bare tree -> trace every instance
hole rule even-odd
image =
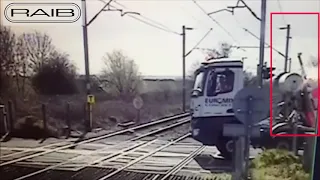
[[[25,97],[27,78],[29,72],[28,65],[29,61],[28,54],[26,51],[26,44],[23,36],[18,36],[9,29],[11,28],[1,26],[0,29],[0,43],[1,49],[0,53],[1,65],[0,71],[1,75],[1,88],[5,88],[15,95],[21,95],[18,97]]]
[[[107,53],[103,58],[105,67],[102,70],[102,77],[111,91],[122,98],[129,99],[136,95],[139,91],[142,81],[139,70],[137,65],[133,60],[126,56],[125,56],[123,52],[119,50],[116,50],[111,53]]]
[[[232,47],[229,43],[225,42],[221,42],[218,49],[215,48],[207,50],[207,52],[206,52],[209,58],[216,59],[223,58],[227,58],[231,55],[232,51]],[[193,77],[194,75],[195,70],[201,65],[201,61],[195,61],[191,66],[189,72],[189,76]]]
[[[208,56],[211,58],[215,59],[224,58],[228,58],[232,53],[232,45],[226,42],[221,42],[218,49],[214,48],[207,51]]]
[[[232,51],[232,45],[226,42],[222,42],[219,47],[220,49],[218,52],[220,56],[218,57],[223,58],[227,58],[231,55]]]
[[[25,48],[28,55],[28,58],[30,62],[30,68],[35,72],[36,72],[45,64],[49,61],[52,55],[55,51],[55,47],[52,43],[52,39],[47,34],[38,32],[36,31],[37,32],[29,33],[24,33],[22,36],[24,40],[25,44]]]
[[[14,55],[14,49],[16,42],[16,37],[14,33],[12,32],[10,28],[2,26],[0,26],[0,50],[1,48],[0,55],[0,66],[1,64],[0,73],[2,75],[10,75],[12,74],[12,70],[14,67],[15,62]]]
[[[1,78],[1,87],[13,92],[21,93],[20,94],[22,98],[24,96],[25,82],[25,78],[20,78],[23,73],[26,74],[26,68],[27,58],[23,55],[25,55],[23,47],[24,47],[23,40],[15,35],[11,30],[11,29],[7,27],[1,26],[0,29],[0,45],[1,49],[0,54],[1,66],[0,70]]]
[[[48,64],[51,64],[54,68],[59,69],[61,69],[65,71],[69,74],[72,75],[76,75],[76,71],[77,69],[76,67],[70,60],[69,54],[57,51],[58,50],[54,50],[51,54],[51,55],[49,59]]]
[[[26,83],[27,83],[26,79],[31,75],[31,70],[29,67],[30,61],[29,63],[29,58],[28,54],[26,50],[26,44],[24,39],[23,36],[19,36],[16,40],[16,42],[14,50],[14,57],[15,65],[13,70],[15,75],[15,82],[18,93],[19,93],[23,96],[25,95],[26,87]]]
[[[0,25],[0,67],[0,91],[1,95],[5,92],[7,92],[10,85],[10,80],[9,78],[12,73],[12,70],[14,66],[14,46],[16,42],[15,34],[12,32],[10,28],[6,27]]]
[[[253,85],[257,82],[257,77],[252,73],[245,70],[243,71],[244,75],[244,86],[248,86]]]

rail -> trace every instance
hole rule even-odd
[[[121,143],[116,145],[113,147],[109,147],[105,148],[95,151],[92,152],[83,156],[78,156],[65,161],[45,168],[26,175],[20,177],[14,180],[20,180],[28,178],[47,171],[50,170],[57,168],[73,161],[80,159],[84,159],[87,157],[96,153],[103,152],[107,150],[108,149],[131,143],[131,142],[151,135],[151,133],[146,133],[144,134],[126,141],[121,142]],[[115,158],[120,156],[124,153],[130,150],[138,149],[151,144],[155,142],[157,140],[155,139],[145,142],[140,142],[126,148],[118,152],[108,155],[86,165],[87,166],[93,165],[97,163],[111,158]],[[162,146],[155,151],[152,151],[152,153],[148,153],[148,156],[142,156],[145,158],[139,158],[138,157],[139,161],[135,160],[134,161],[134,162],[138,162],[141,160],[152,155],[153,154],[176,142],[178,142],[179,138],[175,140],[163,146]],[[185,121],[181,121],[174,124],[172,124],[176,126],[168,126],[156,131],[152,131],[154,135],[155,134],[159,132],[161,132],[165,129],[170,129],[177,126],[178,124],[180,125],[189,121],[190,120],[183,120]],[[190,135],[189,133],[185,135],[180,137],[180,138],[184,137],[183,139]],[[130,166],[126,166],[123,168],[121,168],[116,171],[116,173],[120,170]],[[133,165],[131,161],[129,165]]]
[[[72,144],[66,145],[52,149],[49,149],[45,151],[34,154],[29,155],[16,159],[10,161],[4,162],[0,164],[0,167],[16,163],[20,161],[26,160],[32,158],[47,154],[61,150],[69,148],[72,148],[78,145],[80,145],[107,138],[123,134],[127,132],[131,132],[132,130],[136,130],[141,129],[155,125],[157,125],[174,120],[183,118],[189,116],[189,113],[185,113],[179,115],[167,118],[145,124],[138,126],[119,131],[112,133],[92,138],[85,140]],[[184,121],[180,121],[178,122],[163,128],[157,129],[159,130],[149,132],[144,136],[139,136],[132,139],[135,140],[157,133],[164,131],[164,130],[172,128],[188,122],[191,120],[186,120]]]

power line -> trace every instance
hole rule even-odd
[[[259,17],[258,16],[250,7],[250,6],[247,5],[244,0],[238,0],[236,4],[236,6],[227,7],[232,9],[232,15],[235,15],[234,10],[237,9],[242,8],[246,8],[249,12],[250,10],[250,12],[257,20],[261,21],[261,18]],[[238,5],[241,3],[244,5],[242,6]],[[239,22],[236,23],[240,24]],[[268,24],[265,25],[268,26]]]
[[[228,30],[223,27],[220,23],[209,15],[208,14],[196,1],[197,0],[193,0],[193,1],[198,8],[207,16],[221,28],[230,36],[233,40],[234,41],[239,44],[240,44]]]
[[[260,38],[252,32],[246,28],[243,28],[243,30],[247,32],[254,37],[259,40],[260,40]],[[272,49],[278,53],[280,55],[284,57],[286,56],[281,52],[275,48],[273,46]],[[267,45],[267,47],[272,47],[267,43],[265,41],[265,45]]]
[[[197,49],[203,51],[213,51],[213,49],[207,48],[201,48],[197,47],[194,49]]]
[[[131,15],[128,16],[130,17],[145,24],[158,29],[163,31],[177,35],[181,35],[181,34],[174,31],[168,30],[152,24],[148,22],[143,20]]]
[[[238,0],[238,3],[237,4],[240,2],[247,8],[254,17],[260,21],[261,21],[261,18],[257,16],[255,12],[243,1],[245,0]]]
[[[114,0],[109,0],[109,2],[104,2],[105,4],[100,10],[99,12],[95,14],[95,16],[85,25],[88,26],[101,14],[106,7],[110,5],[110,3]]]
[[[212,30],[212,27],[198,42],[188,53],[187,52],[185,56],[188,56],[193,50],[197,48],[200,43],[209,35]]]
[[[277,0],[277,2],[280,12],[283,12],[281,2],[280,4],[280,0]],[[282,15],[282,19],[284,24],[287,24],[283,13]]]
[[[150,22],[152,22],[152,23],[157,25],[158,28],[159,26],[162,30],[165,29],[167,31],[169,31],[173,33],[178,34],[180,35],[181,34],[177,32],[173,30],[172,30],[167,26],[150,18],[146,16],[141,14],[140,12],[138,16],[140,16]],[[122,4],[118,2],[114,1],[112,2],[114,3],[122,7],[122,8],[129,9],[129,8]],[[141,21],[145,22],[147,21],[144,21],[140,19]],[[136,17],[135,19],[137,19]],[[149,22],[148,24],[150,24]]]
[[[131,15],[128,16],[130,17],[145,24],[158,29],[163,31],[177,35],[181,35],[181,34],[174,31],[168,30],[152,24],[148,22],[143,20]]]
[[[147,21],[146,21],[142,19],[140,19],[135,16],[128,14],[126,15],[128,16],[147,25],[169,33],[177,35],[181,35],[181,34],[177,32],[170,29],[163,25],[160,26],[159,23],[155,22],[157,21],[152,20],[149,18],[148,17],[149,21],[155,23],[153,24]],[[121,9],[119,9],[119,8],[109,4],[108,7],[116,8],[117,10],[121,11]],[[137,15],[143,17],[147,18],[145,16],[141,16],[141,14],[139,13],[135,15]],[[107,3],[103,0],[99,0],[102,2],[106,4]],[[114,1],[113,2],[118,4],[120,4]],[[126,6],[123,5],[119,5],[124,7]],[[153,25],[156,24],[158,24],[158,27],[157,25]]]
[[[135,16],[131,15],[126,15],[140,22],[152,27],[156,28],[165,32],[166,32],[177,35],[181,35],[180,33],[170,30],[163,28],[159,26],[153,24],[149,22],[142,19],[140,19]],[[117,8],[117,7],[110,5],[110,7]]]
[[[243,26],[237,18],[236,16],[233,16],[235,21],[236,21],[237,25],[238,23],[239,28],[243,29]]]
[[[151,22],[153,22],[153,23],[158,25],[159,26],[163,27],[165,29],[170,29],[170,28],[164,25],[163,24],[149,18],[145,16],[140,13],[140,15],[138,15],[145,19]],[[114,1],[114,3],[122,7],[122,8],[129,9],[129,8],[122,4],[118,2]]]
[[[185,12],[188,16],[192,17],[192,19],[198,23],[200,25],[201,24],[205,26],[210,27],[206,25],[208,24],[202,23],[204,22],[198,19],[194,16],[192,14],[179,4],[180,9]]]
[[[237,8],[239,6],[239,2],[241,2],[251,13],[254,17],[260,21],[262,20],[255,14],[255,12],[243,1],[245,0],[238,0],[237,3],[238,4],[234,7],[232,8]],[[257,39],[260,40],[260,38],[252,32],[246,28],[244,28],[242,27],[243,30],[251,35]],[[285,55],[281,52],[275,48],[273,46],[272,49],[273,50],[283,57],[285,57]],[[265,41],[265,45],[267,45],[267,47],[272,47],[267,43]],[[238,23],[239,23],[235,17],[234,17]]]

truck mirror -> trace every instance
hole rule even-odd
[[[191,93],[192,97],[198,97],[200,93],[201,95],[202,91],[200,88],[196,88],[198,89],[193,89]]]

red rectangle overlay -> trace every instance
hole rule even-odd
[[[273,54],[272,37],[272,24],[273,16],[278,15],[303,15],[308,16],[312,15],[318,17],[318,43],[318,69],[318,91],[317,96],[319,100],[319,90],[320,70],[319,66],[320,62],[320,13],[318,12],[271,12],[270,15],[270,67],[274,67],[272,65]],[[272,97],[273,93],[272,88],[273,83],[272,82],[272,68],[270,68],[270,72],[271,76],[270,81],[270,135],[273,137],[279,137],[277,136],[284,137],[312,137],[319,136],[320,138],[320,125],[319,120],[318,120],[316,125],[314,126],[318,128],[318,130],[317,134],[290,134],[286,133],[282,134],[274,134],[272,128],[273,121],[272,116]],[[317,111],[317,115],[319,118],[320,112],[320,111]],[[318,100],[318,108],[319,106],[320,102]]]

